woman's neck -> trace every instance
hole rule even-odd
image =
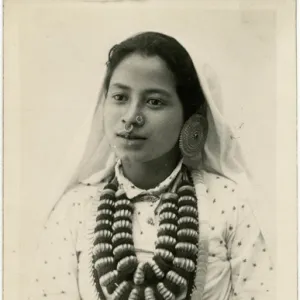
[[[159,158],[148,162],[139,162],[128,160],[122,160],[122,166],[123,172],[126,178],[132,182],[136,187],[143,189],[150,189],[155,187],[164,180],[170,175],[177,165],[180,159],[179,153],[168,153],[168,155]]]

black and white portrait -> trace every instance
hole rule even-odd
[[[10,299],[47,300],[254,300],[281,299],[278,273],[280,247],[289,247],[290,258],[295,257],[296,237],[288,236],[291,230],[281,228],[281,223],[295,229],[295,173],[287,171],[295,158],[293,130],[295,118],[293,106],[295,102],[293,64],[292,20],[288,23],[288,13],[293,13],[293,5],[250,1],[237,1],[67,1],[15,2],[7,6],[8,25],[7,67],[7,102],[9,136],[6,141],[8,166],[7,193],[12,199],[5,199],[6,225],[10,230],[5,241],[5,255],[16,264],[7,278],[8,285],[18,284],[18,288],[9,291]],[[291,282],[295,282],[294,271],[288,263]],[[288,299],[294,299],[295,292],[290,287]],[[13,166],[18,172],[12,174]]]

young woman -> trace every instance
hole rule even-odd
[[[213,101],[215,93],[212,82],[203,77],[200,82],[193,63],[187,51],[174,38],[160,33],[146,32],[134,36],[113,47],[109,53],[106,76],[95,112],[89,140],[84,157],[70,185],[51,213],[40,243],[38,266],[31,299],[109,300],[128,299],[153,299],[176,300],[186,299],[225,300],[231,299],[260,300],[272,299],[273,269],[263,236],[248,202],[244,187],[247,177],[237,141],[231,138],[231,131],[222,118]]]

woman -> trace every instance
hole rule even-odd
[[[263,300],[271,298],[272,273],[273,269],[262,234],[247,200],[243,195],[246,174],[236,140],[231,138],[231,133],[212,101],[216,92],[210,81],[200,81],[189,54],[174,38],[156,32],[146,32],[134,36],[113,47],[110,52],[103,87],[96,110],[86,152],[79,167],[68,188],[51,213],[41,241],[37,274],[31,298],[100,300],[111,299],[192,299],[221,300],[236,299]]]

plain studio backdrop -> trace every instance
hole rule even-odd
[[[14,174],[12,182],[7,179],[6,184],[7,193],[11,193],[10,201],[5,201],[5,226],[10,230],[5,241],[5,260],[10,262],[10,268],[5,268],[7,284],[17,283],[19,288],[9,291],[12,299],[21,299],[27,285],[37,239],[47,215],[55,200],[50,197],[64,169],[65,161],[72,153],[72,143],[97,100],[109,47],[135,33],[146,30],[159,31],[173,36],[183,44],[191,55],[197,68],[206,63],[213,68],[219,79],[222,91],[222,112],[236,130],[235,138],[240,140],[261,197],[260,208],[265,215],[265,226],[274,230],[269,241],[274,256],[276,247],[276,132],[277,125],[276,86],[277,77],[276,52],[276,11],[265,9],[240,9],[234,5],[225,9],[197,9],[192,5],[166,5],[154,6],[132,2],[126,4],[74,3],[50,2],[41,3],[25,2],[7,6],[5,12],[11,21],[8,25],[7,59],[10,63],[7,73],[8,83],[11,99],[5,105],[7,116],[5,158],[10,168],[7,175]]]

